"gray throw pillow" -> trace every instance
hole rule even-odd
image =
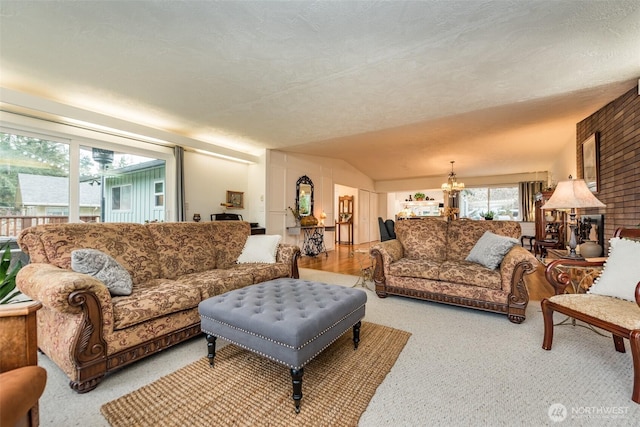
[[[129,272],[120,265],[117,261],[107,254],[95,249],[79,249],[71,252],[71,269],[80,273],[88,274],[104,282],[112,295],[130,295],[132,292],[132,280]]]
[[[494,270],[499,267],[505,255],[508,253],[511,248],[519,243],[517,239],[498,235],[487,230],[474,246],[465,261],[468,261],[478,263],[490,269]]]

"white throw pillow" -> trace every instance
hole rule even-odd
[[[495,234],[489,231],[485,231],[481,238],[476,243],[469,254],[466,258],[466,261],[478,263],[490,269],[494,270],[499,267],[504,257],[509,251],[511,248],[519,243],[517,239]]]
[[[243,250],[237,261],[239,263],[275,263],[278,246],[281,239],[281,235],[250,235],[245,243]]]
[[[71,267],[74,271],[90,275],[102,281],[107,287],[112,295],[130,295],[132,292],[132,280],[128,271],[109,255],[96,249],[79,249],[71,252]]]
[[[590,293],[615,297],[635,302],[635,289],[638,282],[640,282],[640,242],[616,237],[610,239],[609,256],[604,265],[603,273],[596,280],[588,292]]]

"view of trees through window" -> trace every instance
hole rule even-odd
[[[10,133],[0,132],[0,236],[16,236],[24,228],[37,224],[67,222],[71,211],[83,222],[143,222],[164,219],[164,209],[158,209],[158,196],[164,203],[163,194],[159,194],[158,188],[164,189],[165,171],[165,161],[143,156],[86,146],[75,145],[78,160],[72,165],[70,161],[72,145],[68,142]],[[79,169],[79,181],[77,187],[69,184],[69,172],[72,167]],[[78,206],[70,206],[70,195],[73,191],[77,194]]]
[[[461,199],[459,202],[460,210],[460,217],[464,218],[477,219],[482,218],[482,214],[491,211],[494,213],[494,219],[503,220],[519,220],[519,194],[518,187],[514,185],[515,186],[503,187],[467,188],[458,195]]]

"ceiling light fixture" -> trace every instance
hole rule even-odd
[[[465,187],[464,183],[458,182],[457,181],[456,175],[453,169],[453,165],[456,161],[450,161],[451,165],[451,171],[448,176],[447,182],[441,186],[443,192],[448,193],[452,197],[456,197],[457,193],[464,189]]]

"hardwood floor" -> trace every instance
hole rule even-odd
[[[372,242],[358,245],[353,245],[337,244],[335,250],[328,251],[326,256],[322,254],[315,257],[304,256],[299,259],[299,267],[321,270],[351,275],[359,275],[362,268],[371,267],[371,260],[368,254],[368,249],[378,242]],[[531,301],[539,301],[546,297],[553,295],[553,288],[546,280],[544,276],[544,267],[541,263],[537,268],[535,272],[525,277],[525,280]]]

